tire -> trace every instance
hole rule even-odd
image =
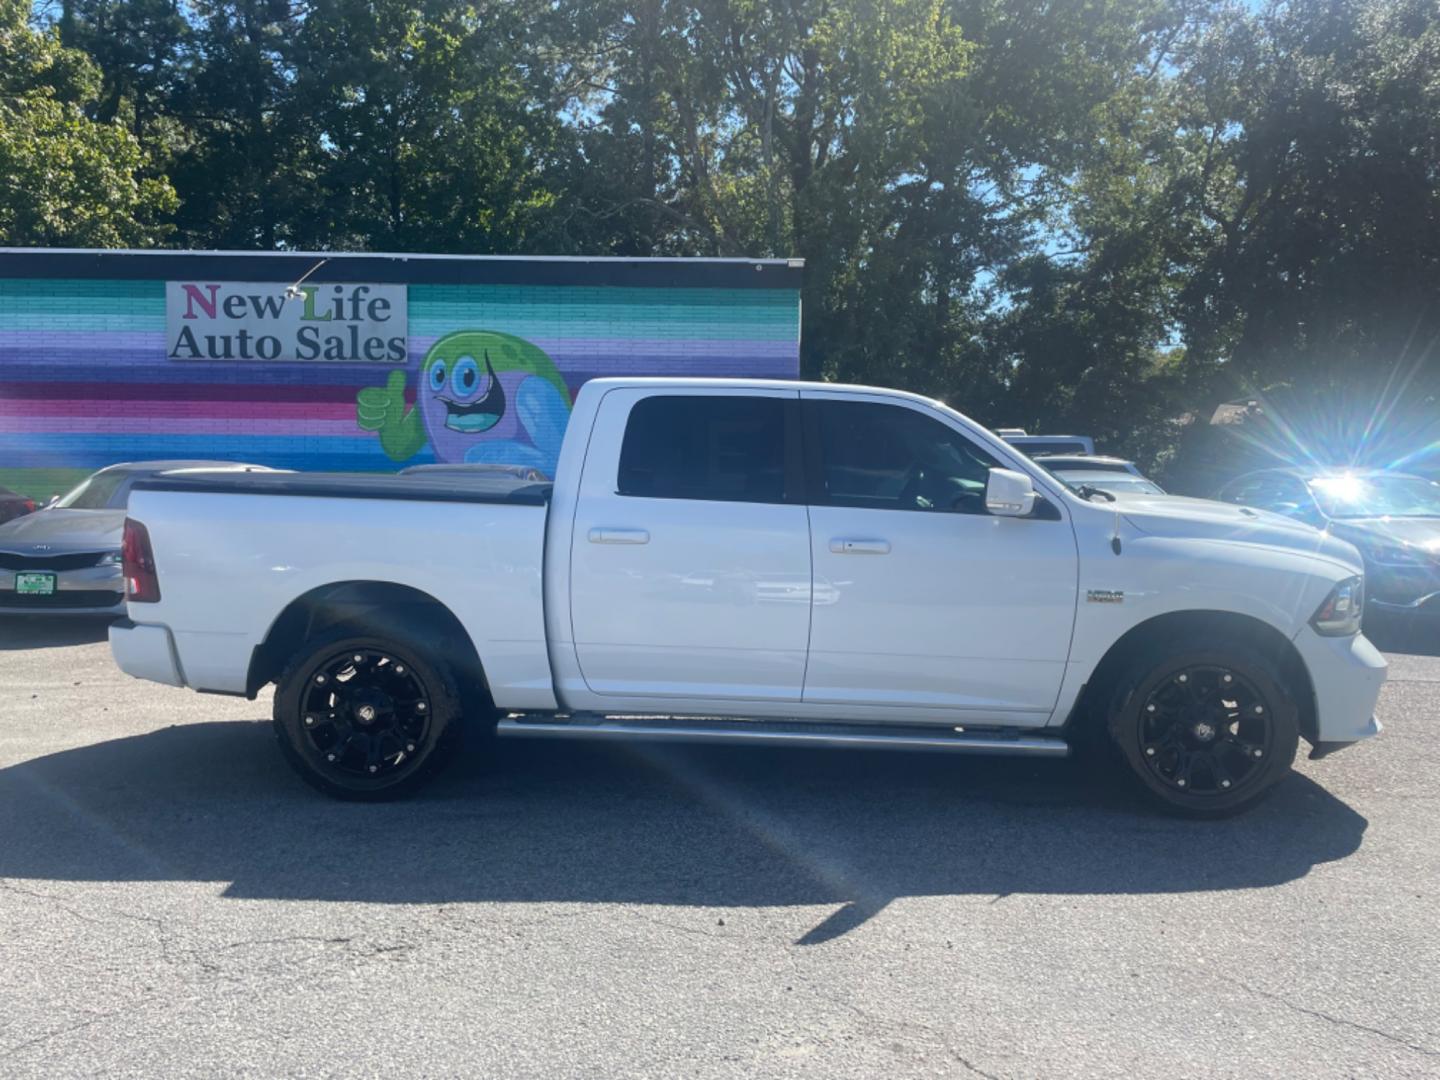
[[[456,756],[464,725],[463,698],[454,672],[411,637],[382,638],[339,629],[306,641],[278,680],[273,713],[274,732],[285,758],[306,782],[325,794],[342,800],[381,801],[409,795],[426,783]]]
[[[1108,735],[1123,765],[1148,801],[1169,813],[1192,818],[1223,818],[1242,812],[1265,798],[1290,771],[1298,746],[1298,705],[1277,664],[1257,649],[1183,640],[1156,643],[1134,659],[1121,674],[1106,718]]]

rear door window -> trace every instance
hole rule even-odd
[[[638,401],[631,410],[622,443],[617,482],[618,495],[633,497],[774,503],[801,501],[800,492],[787,483],[787,450],[786,398],[759,396],[685,395],[654,395]]]

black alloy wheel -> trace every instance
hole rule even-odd
[[[1264,775],[1263,762],[1272,749],[1272,705],[1248,678],[1228,668],[1211,665],[1188,665],[1161,682],[1149,694],[1141,707],[1140,746],[1147,767],[1160,782],[1193,795],[1239,793]]]
[[[404,772],[430,737],[430,695],[414,668],[387,651],[358,649],[341,651],[322,660],[307,673],[301,707],[306,745],[322,768],[349,779],[377,779]]]
[[[342,799],[375,800],[393,798],[414,790],[453,756],[462,726],[461,698],[454,676],[445,665],[432,659],[422,647],[408,641],[353,636],[338,632],[307,643],[279,680],[275,697],[274,728],[285,756],[307,782],[326,793]]]
[[[1281,667],[1260,649],[1182,641],[1159,642],[1133,660],[1115,688],[1107,724],[1111,740],[1146,796],[1169,812],[1200,818],[1225,817],[1249,808],[1268,794],[1289,772],[1299,743],[1299,709]]]

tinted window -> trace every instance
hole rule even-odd
[[[989,470],[999,464],[988,453],[939,420],[902,406],[861,402],[811,401],[819,446],[820,470],[824,491],[820,501],[835,505],[890,509],[984,513],[984,496]]]
[[[786,502],[784,398],[745,396],[653,396],[642,399],[631,409],[621,450],[618,479],[618,494],[642,497],[729,501]]]

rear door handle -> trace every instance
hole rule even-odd
[[[830,541],[830,549],[833,553],[842,554],[888,554],[891,549],[890,543],[884,539],[863,538],[835,538]]]
[[[588,531],[588,541],[597,544],[645,544],[649,542],[650,534],[646,529],[604,527],[595,527]]]

